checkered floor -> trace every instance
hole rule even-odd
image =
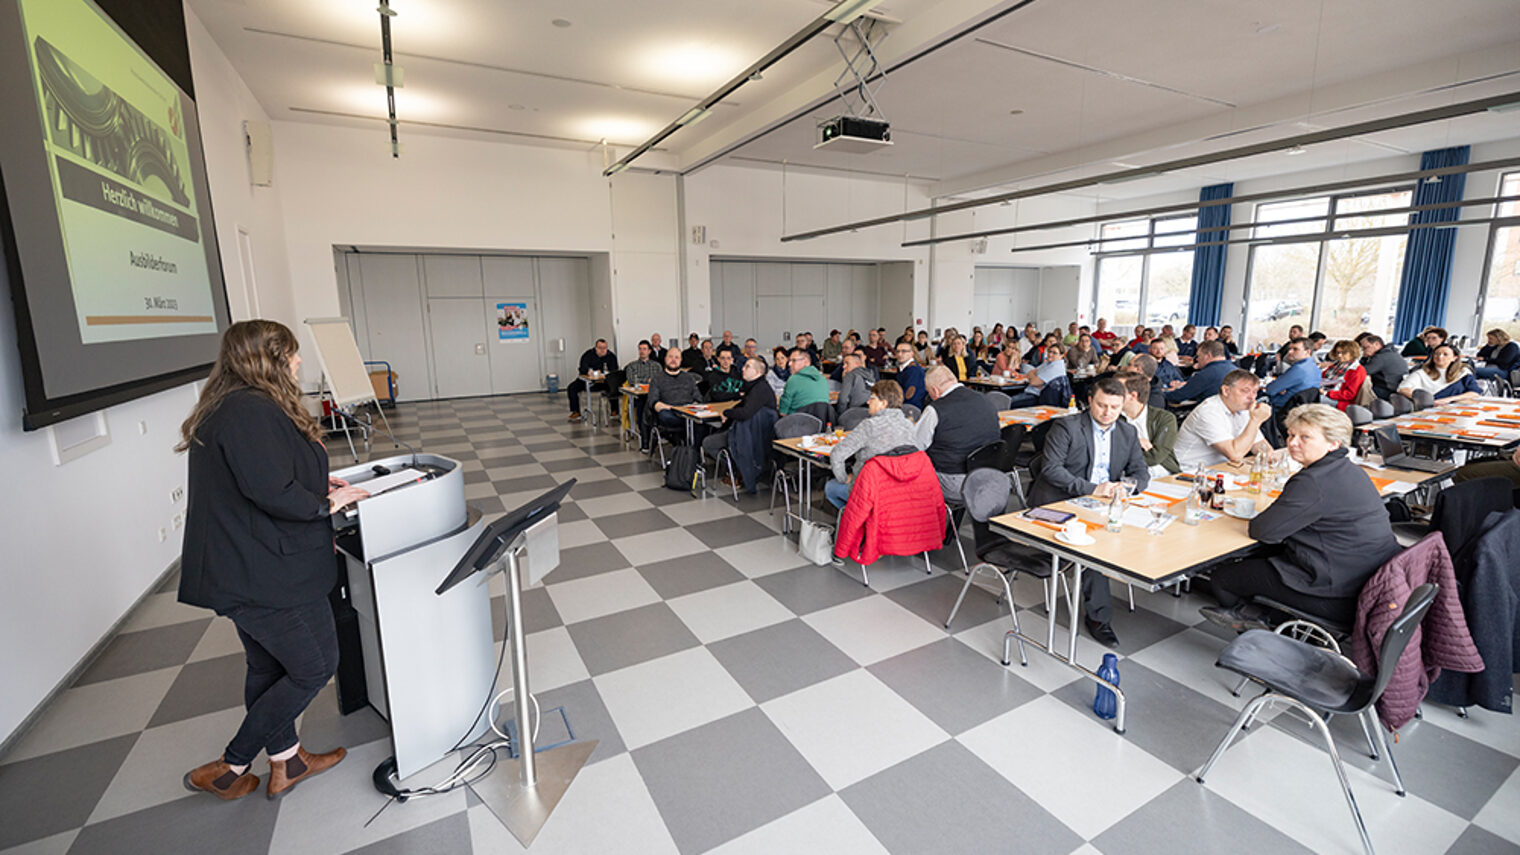
[[[911,560],[886,561],[872,570],[871,591],[839,570],[808,565],[766,511],[768,497],[695,499],[663,488],[657,469],[604,431],[566,423],[563,399],[534,395],[401,406],[390,416],[402,439],[465,461],[468,500],[488,513],[498,512],[568,476],[580,479],[561,515],[562,565],[526,602],[533,683],[545,708],[563,706],[577,735],[601,743],[532,848],[541,853],[991,853],[1360,852],[1356,834],[1328,762],[1304,723],[1284,715],[1248,732],[1201,787],[1191,779],[1242,705],[1213,661],[1228,639],[1198,620],[1199,596],[1139,595],[1135,612],[1117,614],[1123,686],[1131,700],[1129,731],[1122,738],[1091,714],[1092,686],[1042,657],[1006,669],[997,663],[1007,619],[990,595],[972,593],[948,633],[941,625],[962,583],[943,553],[932,576]],[[181,789],[182,772],[216,755],[239,722],[243,671],[239,645],[228,621],[177,603],[171,578],[137,610],[99,658],[0,762],[0,850],[11,852],[426,853],[513,852],[521,848],[485,807],[464,791],[391,807],[365,828],[384,800],[370,786],[370,772],[389,752],[386,725],[371,709],[340,718],[330,685],[300,723],[303,742],[317,749],[346,745],[349,759],[278,804],[254,797],[226,805]],[[1425,718],[1406,728],[1394,749],[1411,793],[1399,800],[1366,755],[1354,721],[1335,726],[1376,847],[1382,853],[1520,852],[1520,721],[1479,711],[1469,720],[1427,705]],[[1042,633],[1038,585],[1021,580],[1015,593],[1026,628]],[[1102,650],[1084,636],[1079,655],[1095,666]],[[444,773],[437,767],[406,783],[431,782]]]

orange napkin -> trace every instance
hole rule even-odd
[[[1377,490],[1380,493],[1389,486],[1394,483],[1394,479],[1387,479],[1374,476],[1371,476],[1370,479]]]

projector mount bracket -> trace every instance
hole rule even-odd
[[[848,113],[857,118],[884,118],[876,100],[876,95],[887,78],[874,51],[888,35],[885,23],[875,18],[862,16],[843,26],[832,39],[846,66],[835,79],[834,86]]]

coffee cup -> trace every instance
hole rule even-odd
[[[1255,499],[1249,498],[1234,498],[1234,509],[1237,515],[1247,517],[1255,516],[1256,511],[1256,503]]]
[[[1066,522],[1063,526],[1062,531],[1068,539],[1077,540],[1085,537],[1087,533],[1087,528],[1086,524],[1079,520],[1074,518]]]

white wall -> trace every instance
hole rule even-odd
[[[185,483],[185,458],[172,452],[179,426],[195,401],[193,386],[180,387],[109,409],[103,414],[112,438],[109,445],[63,466],[54,466],[48,429],[23,434],[19,418],[23,402],[11,304],[0,300],[0,466],[11,483],[0,519],[0,541],[8,545],[0,575],[0,674],[5,675],[5,691],[0,693],[0,742],[4,742],[179,555],[180,530],[161,543],[156,534],[182,506],[171,503],[171,490]],[[235,231],[241,223],[253,236],[260,302],[267,311],[289,304],[279,206],[274,190],[249,188],[241,134],[242,120],[266,118],[197,19],[187,9],[191,54],[219,241],[230,290],[241,287]],[[324,261],[331,279],[331,251]]]

